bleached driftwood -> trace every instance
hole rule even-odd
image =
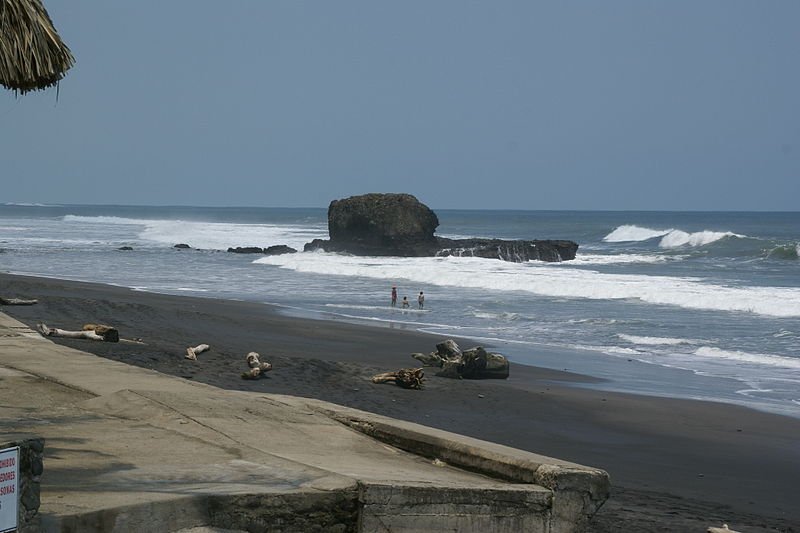
[[[730,529],[729,528],[727,524],[723,524],[722,527],[710,527],[707,529],[707,533],[739,533],[735,531]]]
[[[89,323],[83,326],[82,330],[87,331],[92,331],[96,334],[101,336],[104,341],[111,342],[119,342],[119,334],[117,329],[111,326],[106,325]]]
[[[249,370],[241,374],[242,379],[246,379],[251,380],[256,379],[262,376],[267,372],[272,370],[272,365],[267,362],[260,362],[259,355],[257,352],[249,352],[246,356],[246,360]]]
[[[423,368],[408,368],[402,369],[395,372],[387,372],[376,375],[372,377],[372,383],[385,383],[392,382],[403,388],[414,389],[421,389],[424,378],[424,373]]]
[[[33,305],[38,303],[38,300],[34,299],[7,298],[0,297],[0,305]]]
[[[78,331],[65,330],[57,328],[51,328],[42,323],[38,323],[36,328],[43,336],[73,338],[110,342],[119,342],[119,335],[117,329],[110,326],[94,324],[85,324],[82,330]]]
[[[186,352],[185,359],[195,360],[197,359],[197,355],[204,352],[209,350],[210,346],[206,344],[200,344],[192,348],[191,346],[186,348]]]

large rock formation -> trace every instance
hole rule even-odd
[[[439,223],[436,214],[410,194],[385,194],[373,193],[330,202],[328,220],[330,240],[316,239],[304,246],[305,252],[320,249],[336,252],[344,252],[359,255],[418,257],[425,256],[470,256],[501,259],[506,261],[521,262],[532,260],[557,261],[574,259],[578,245],[572,241],[558,240],[518,240],[512,241],[496,239],[449,239],[435,236],[434,232]]]
[[[328,221],[330,240],[326,241],[317,239],[306,245],[306,249],[323,248],[328,251],[343,251],[359,255],[396,256],[425,256],[432,255],[438,247],[434,232],[439,223],[438,219],[434,212],[410,194],[365,194],[331,202],[328,212]]]

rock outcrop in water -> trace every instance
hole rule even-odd
[[[374,193],[331,201],[328,212],[328,220],[330,240],[317,239],[305,245],[304,251],[321,249],[358,255],[418,257],[431,256],[470,256],[501,259],[506,261],[521,262],[532,260],[559,261],[574,259],[578,245],[572,241],[560,240],[516,240],[512,241],[496,239],[449,239],[435,236],[434,232],[439,223],[438,218],[433,211],[409,194]]]
[[[470,256],[488,258],[496,258],[513,262],[523,262],[533,260],[556,262],[575,259],[578,247],[576,242],[565,240],[517,240],[513,241],[496,239],[454,239],[437,238],[441,249],[437,251],[436,256]]]
[[[286,245],[275,245],[265,248],[252,246],[246,247],[229,247],[226,251],[231,253],[246,254],[280,255],[290,253],[295,253],[298,251]]]
[[[330,251],[347,252],[358,255],[397,256],[432,256],[438,246],[434,232],[439,223],[438,219],[434,212],[410,194],[365,194],[331,202],[328,212],[329,241],[318,239],[306,245],[305,250],[320,248]]]

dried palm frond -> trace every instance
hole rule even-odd
[[[40,0],[0,0],[0,83],[7,88],[23,94],[30,91],[44,89],[58,83],[75,61],[71,52],[58,35],[48,14]]]

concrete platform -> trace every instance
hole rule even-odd
[[[4,314],[0,316],[0,442],[36,436],[45,438],[39,517],[26,528],[32,531],[64,532],[189,531],[387,531],[532,532],[555,533],[579,531],[609,495],[608,475],[603,471],[319,401],[295,397],[224,390],[130,366],[57,345]]]

